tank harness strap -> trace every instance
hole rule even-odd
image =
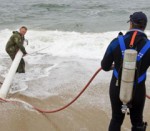
[[[144,55],[150,47],[150,42],[149,39],[145,45],[138,54],[137,59],[137,61],[140,61]],[[138,79],[138,83],[142,82],[146,77],[146,72],[142,74]]]
[[[124,52],[126,49],[123,36],[121,35],[119,35],[118,38],[119,43],[122,55],[122,59],[124,56]],[[117,80],[118,80],[118,70],[117,72],[116,68],[114,68],[113,73]]]
[[[150,40],[148,40],[145,45],[140,51],[138,54],[137,59],[137,61],[140,61],[141,59],[149,48],[150,48]]]
[[[126,49],[123,37],[122,35],[119,35],[118,39],[119,41],[120,46],[122,54],[122,57],[124,57],[124,52]]]
[[[148,40],[145,45],[140,51],[137,56],[137,61],[140,61],[141,59],[150,47],[150,40]],[[122,54],[122,57],[124,57],[124,51],[126,50],[125,43],[123,38],[124,37],[120,35],[118,38],[121,50]],[[146,72],[142,74],[138,79],[138,83],[142,82],[146,77]],[[113,73],[116,78],[117,80],[118,78],[118,72],[114,67]],[[134,35],[133,37],[135,37]]]
[[[146,77],[146,72],[142,74],[138,79],[138,83],[142,82]]]
[[[115,77],[116,77],[117,80],[118,78],[118,73],[116,69],[114,68],[113,72]]]

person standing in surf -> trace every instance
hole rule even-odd
[[[6,45],[6,51],[12,60],[14,60],[15,56],[20,48],[21,52],[22,51],[24,57],[27,53],[23,45],[23,43],[25,39],[24,37],[27,31],[27,27],[23,26],[19,29],[19,33],[18,31],[13,31],[13,33],[9,40],[8,41]],[[17,71],[15,72],[21,73],[25,73],[25,63],[23,58],[22,58],[19,65]]]
[[[130,26],[129,31],[124,35],[121,33],[119,33],[119,37],[115,38],[109,45],[101,62],[102,69],[105,71],[109,71],[113,68],[113,75],[111,80],[109,92],[112,111],[112,117],[109,126],[109,131],[121,131],[121,126],[125,117],[125,115],[121,110],[121,108],[123,104],[119,97],[120,93],[120,88],[121,80],[120,82],[121,77],[122,63],[123,59],[122,46],[126,49],[135,49],[141,57],[140,61],[137,61],[136,72],[136,74],[134,80],[134,85],[132,98],[129,104],[130,117],[132,126],[132,131],[146,131],[146,125],[147,125],[143,120],[143,113],[145,102],[146,90],[145,86],[146,76],[146,72],[150,65],[150,59],[149,61],[150,55],[150,42],[147,37],[147,36],[144,32],[145,29],[147,24],[147,16],[142,12],[136,12],[131,15],[130,16]],[[130,45],[133,37],[134,37],[134,41],[132,46]],[[139,54],[143,48],[144,52],[145,51],[143,54]],[[121,36],[122,40],[121,42],[119,38]],[[114,67],[111,66],[114,62]]]

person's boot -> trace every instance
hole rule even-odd
[[[134,126],[132,127],[132,131],[146,131],[147,123],[148,122],[144,122],[143,125],[139,126]]]

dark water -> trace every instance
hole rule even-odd
[[[67,31],[90,32],[101,32],[105,31],[124,30],[128,30],[128,24],[125,22],[129,19],[129,15],[136,11],[142,11],[146,13],[149,19],[150,17],[150,1],[146,0],[125,0],[127,1],[119,0],[64,0],[23,0],[25,1],[17,0],[0,0],[0,29],[15,29],[22,25],[26,25],[29,28],[35,30],[58,30]],[[150,29],[150,24],[148,24],[148,29]]]

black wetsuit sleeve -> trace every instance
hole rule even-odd
[[[113,53],[114,43],[114,39],[109,45],[107,48],[107,49],[101,62],[101,66],[104,71],[108,71],[111,70],[112,64],[114,60]]]

